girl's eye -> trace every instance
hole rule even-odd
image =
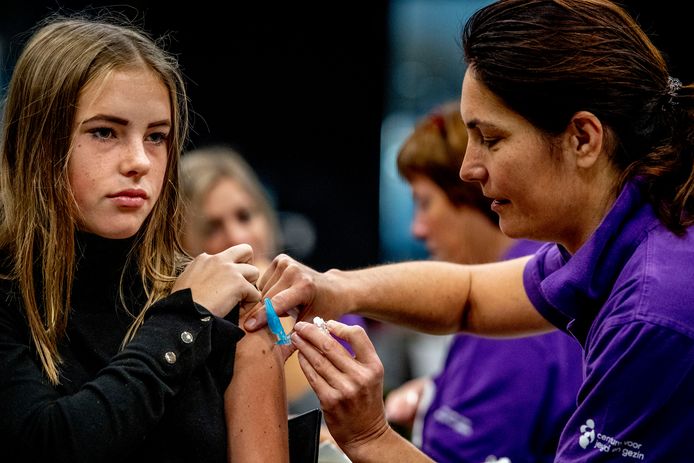
[[[166,142],[168,138],[168,133],[158,132],[157,132],[150,134],[148,137],[148,141],[152,142],[156,144],[160,144]]]
[[[104,127],[98,127],[89,130],[88,132],[95,138],[99,140],[106,140],[115,137],[114,131],[110,128]]]

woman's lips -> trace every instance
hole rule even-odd
[[[500,209],[505,205],[510,204],[510,201],[505,199],[494,199],[491,204],[491,208],[494,212],[498,212],[499,208]]]

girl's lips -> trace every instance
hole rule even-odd
[[[116,205],[120,207],[131,208],[136,208],[140,207],[145,204],[147,198],[147,194],[144,190],[136,189],[129,189],[118,192],[112,195],[108,195],[108,198],[112,199]]]
[[[112,196],[108,197],[118,206],[121,207],[132,208],[136,208],[140,207],[144,205],[146,200],[144,196],[130,196],[125,195],[121,196]]]

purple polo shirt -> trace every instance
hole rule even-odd
[[[585,379],[578,396],[578,406],[562,433],[556,462],[694,462],[694,233],[691,227],[681,236],[676,236],[661,224],[642,192],[640,181],[634,180],[625,187],[610,211],[588,241],[572,256],[558,245],[545,245],[526,266],[524,276],[525,291],[535,306],[548,320],[580,341],[585,351]]]
[[[509,458],[512,463],[537,463],[553,461],[559,436],[575,405],[576,395],[582,379],[581,349],[577,342],[559,331],[548,334],[524,338],[499,340],[461,334],[455,336],[448,353],[443,371],[434,379],[435,391],[431,402],[424,414],[420,448],[437,462],[483,462],[490,456]],[[540,247],[540,243],[529,241],[518,241],[503,258],[508,259],[531,254]]]

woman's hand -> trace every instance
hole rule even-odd
[[[273,342],[270,343],[272,349],[285,364],[292,355],[297,350],[293,343],[290,343],[282,345],[276,343],[277,338],[266,325],[265,330],[254,331],[244,330],[247,334],[244,339],[256,334],[261,333]],[[239,313],[239,326],[243,328],[246,321],[249,317],[255,313],[255,308],[248,304],[242,304]],[[287,318],[281,319],[283,328],[288,335],[293,328],[294,324],[292,319],[290,323]],[[303,373],[300,372],[302,378],[304,378]],[[297,365],[297,372],[299,369]]]
[[[259,270],[253,264],[253,250],[248,244],[239,244],[217,254],[201,254],[192,260],[175,282],[172,291],[190,288],[195,302],[203,306],[213,314],[219,317],[224,317],[239,302],[255,302],[260,300],[260,294],[254,285],[259,277]]]
[[[383,399],[383,366],[363,328],[359,326],[350,326],[331,320],[327,324],[329,332],[347,341],[355,353],[354,357],[336,340],[316,326],[305,322],[297,322],[292,339],[299,351],[299,361],[306,376],[319,399],[330,434],[353,463],[380,463],[384,461],[396,461],[402,463],[432,462],[429,458],[393,430],[386,422]]]
[[[299,362],[309,382],[319,398],[324,413],[325,421],[333,438],[348,455],[359,447],[377,439],[390,429],[385,419],[383,399],[383,366],[364,330],[358,326],[349,326],[332,320],[327,322],[330,332],[350,343],[355,353],[354,359],[350,354],[339,342],[312,324],[301,322],[296,323],[292,340],[299,351]]]
[[[423,377],[411,380],[405,383],[398,388],[390,392],[386,398],[385,405],[385,412],[387,421],[411,428],[415,418],[418,406],[422,397],[425,387],[430,381],[429,377]]]
[[[275,258],[259,280],[258,287],[262,292],[263,298],[267,297],[271,298],[274,308],[279,316],[293,315],[297,320],[310,320],[315,316],[320,316],[326,319],[336,319],[344,313],[341,309],[345,305],[335,277],[336,272],[330,271],[323,273],[318,272],[286,255],[280,254]],[[253,308],[252,314],[244,326],[246,330],[256,330],[268,323],[261,303]]]

